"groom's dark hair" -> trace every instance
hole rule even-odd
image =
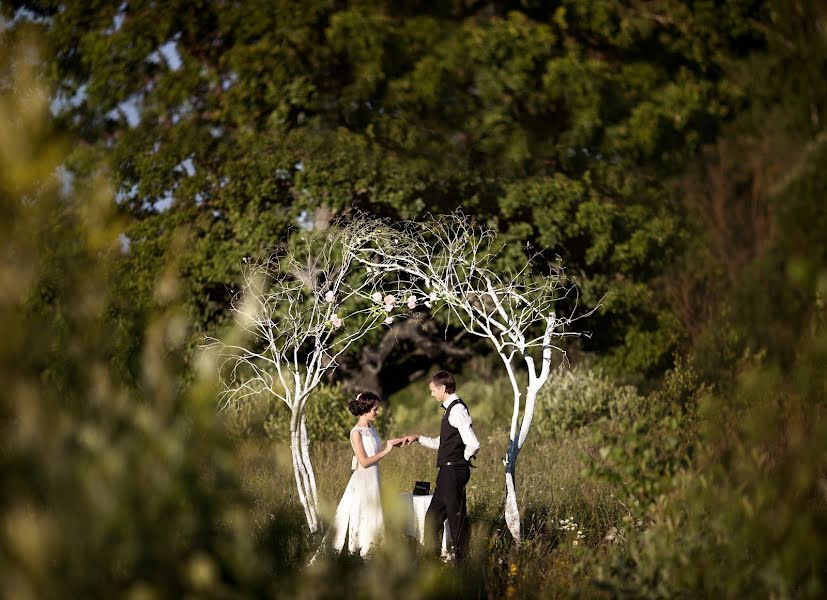
[[[431,377],[430,381],[439,386],[444,386],[446,393],[451,394],[456,392],[456,383],[454,378],[448,371],[439,371]]]

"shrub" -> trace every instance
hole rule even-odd
[[[635,409],[642,400],[633,386],[618,386],[610,378],[599,371],[580,368],[561,371],[556,377],[552,377],[538,394],[534,425],[538,434],[555,436],[582,428],[601,420],[619,418]]]
[[[692,463],[695,449],[697,401],[706,391],[692,368],[679,361],[676,367],[668,372],[660,388],[639,401],[626,404],[623,411],[616,414],[612,420],[603,422],[594,439],[599,449],[599,459],[587,462],[586,469],[589,474],[618,486],[632,506],[638,507],[636,519],[642,519],[647,509],[673,486],[675,476]]]

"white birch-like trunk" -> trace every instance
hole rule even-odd
[[[319,505],[315,474],[310,457],[309,446],[309,438],[306,425],[306,414],[303,412],[301,416],[299,436],[302,460],[305,467],[310,485],[310,499],[316,515],[316,521],[318,521],[318,507]]]
[[[521,519],[517,501],[516,480],[516,462],[519,451],[516,441],[512,438],[509,442],[506,452],[505,467],[505,484],[506,488],[505,509],[505,518],[506,524],[516,544],[519,545],[521,541]]]
[[[519,407],[519,396],[515,394],[515,410],[512,430],[509,440],[504,463],[506,492],[505,507],[505,519],[508,529],[518,546],[521,541],[521,519],[518,502],[516,475],[516,464],[518,456],[526,440],[534,415],[537,393],[540,389],[530,385],[526,393],[526,401],[518,438],[515,434]]]
[[[521,390],[516,378],[511,362],[511,358],[500,352],[512,385],[514,396],[513,410],[509,440],[504,463],[506,494],[504,515],[507,526],[517,546],[521,544],[521,519],[518,502],[516,478],[516,464],[519,453],[527,438],[535,412],[537,394],[549,377],[551,360],[550,334],[553,328],[553,317],[550,317],[544,338],[544,345],[541,370],[538,377],[533,358],[526,354],[524,358],[529,378],[529,382],[526,390],[522,421],[519,422]],[[519,423],[519,437],[517,433],[518,421]]]
[[[315,477],[309,458],[309,444],[303,415],[294,410],[291,414],[290,429],[291,455],[298,497],[305,513],[306,519],[311,533],[315,533],[319,530],[318,517],[318,503],[316,490]]]

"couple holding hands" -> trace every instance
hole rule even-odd
[[[425,447],[437,450],[436,466],[439,470],[432,500],[425,517],[425,544],[428,552],[439,555],[443,523],[447,518],[453,544],[451,555],[462,561],[467,549],[467,513],[465,488],[470,478],[471,460],[478,451],[480,444],[473,431],[471,418],[466,405],[456,393],[456,383],[454,377],[446,371],[438,371],[429,380],[430,396],[444,408],[439,437],[432,438],[414,434],[386,441],[384,448],[378,434],[372,425],[378,414],[380,398],[372,392],[362,392],[349,402],[349,410],[359,419],[351,431],[350,440],[355,454],[352,465],[353,473],[337,508],[331,532],[333,549],[338,553],[343,549],[346,539],[349,552],[365,557],[381,539],[385,527],[380,497],[378,463],[396,447],[405,446],[418,442]]]

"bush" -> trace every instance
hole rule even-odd
[[[552,376],[538,394],[534,425],[539,435],[557,436],[565,432],[571,432],[602,420],[619,418],[635,409],[642,400],[633,386],[619,386],[599,371],[580,368],[573,368]]]
[[[706,391],[692,368],[679,361],[676,367],[668,372],[660,388],[639,401],[629,403],[610,420],[604,421],[594,437],[599,450],[599,459],[586,463],[586,470],[591,476],[607,481],[620,489],[631,506],[636,522],[642,520],[646,512],[661,496],[672,488],[677,474],[692,464],[696,441],[697,401]]]
[[[749,365],[743,365],[735,389],[723,395],[708,395],[698,408],[700,445],[694,467],[675,479],[670,493],[650,508],[651,525],[645,533],[630,535],[627,546],[609,555],[601,576],[614,595],[645,598],[689,597],[740,597],[821,598],[827,590],[827,536],[827,504],[824,484],[827,473],[827,422],[825,418],[823,365],[827,354],[827,335],[802,340],[797,364],[789,375],[772,365],[751,360]]]

